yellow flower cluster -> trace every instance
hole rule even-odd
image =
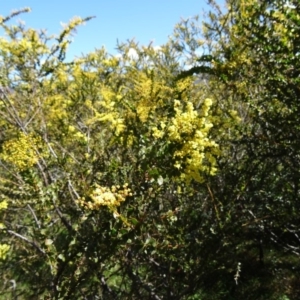
[[[6,209],[8,205],[7,202],[8,201],[4,201],[0,202],[0,210],[5,209]]]
[[[41,138],[36,137],[32,134],[26,134],[21,132],[18,137],[7,141],[3,145],[3,151],[1,155],[1,159],[5,161],[14,165],[17,169],[21,171],[29,168],[36,164],[38,160],[38,156],[36,150],[38,148],[41,146]]]
[[[132,194],[130,188],[128,188],[128,184],[124,184],[121,188],[121,186],[113,186],[110,188],[97,185],[93,192],[89,195],[92,200],[93,201],[90,201],[86,202],[84,198],[80,199],[79,201],[79,205],[83,206],[90,210],[96,210],[100,209],[101,206],[106,206],[112,208],[113,208],[120,205],[121,203],[125,201],[126,197],[131,196],[132,196]]]
[[[136,104],[136,110],[140,120],[143,123],[147,121],[151,109],[156,109],[153,106],[152,98],[153,88],[155,88],[151,79],[142,74],[138,81],[135,81],[135,92],[139,99]]]
[[[163,137],[165,132],[164,130],[166,126],[165,122],[161,121],[160,124],[161,130],[156,127],[153,127],[152,130],[152,136],[157,139],[159,139]]]
[[[213,175],[217,172],[215,166],[216,165],[215,156],[219,153],[217,144],[208,138],[209,131],[213,125],[208,118],[210,108],[212,104],[212,99],[206,99],[202,106],[201,113],[198,113],[191,102],[187,102],[184,109],[182,106],[181,102],[177,100],[174,101],[175,116],[171,119],[169,127],[161,123],[161,130],[156,127],[152,129],[152,136],[157,139],[162,138],[165,134],[169,142],[175,142],[179,145],[181,145],[180,149],[176,150],[173,155],[176,161],[174,166],[181,171],[181,177],[189,181],[189,180],[193,179],[199,182],[203,181],[202,173]]]
[[[68,24],[63,24],[64,29],[62,33],[62,34],[66,36],[71,34],[78,26],[84,24],[84,20],[80,17],[79,16],[75,16],[70,20]]]
[[[8,205],[7,202],[8,201],[3,200],[5,201],[0,202],[0,210],[2,210],[6,209]],[[6,226],[2,223],[0,223],[0,229],[6,228],[4,227]]]
[[[6,259],[7,254],[10,248],[10,246],[6,244],[0,244],[0,259],[4,260],[5,259]]]
[[[19,32],[21,34],[20,38],[16,39],[9,40],[5,38],[0,38],[0,47],[2,52],[7,54],[12,55],[12,57],[18,58],[18,63],[25,63],[29,59],[28,55],[32,59],[31,55],[43,55],[51,53],[43,40],[39,37],[39,33],[36,30],[30,29]],[[12,28],[6,27],[7,35],[11,35],[15,34],[15,31],[19,29],[15,26],[10,27]],[[1,22],[1,15],[0,17],[0,24]]]
[[[121,134],[125,128],[124,120],[116,108],[116,102],[118,101],[119,95],[113,92],[113,90],[103,85],[101,88],[101,100],[96,103],[92,103],[90,100],[86,100],[85,104],[88,109],[93,112],[93,116],[85,123],[89,126],[98,122],[108,122],[111,130],[117,135]]]
[[[135,100],[134,106],[136,107],[136,111],[137,115],[142,123],[146,123],[147,122],[151,112],[153,112],[162,105],[164,104],[157,99],[167,99],[172,91],[164,81],[157,81],[147,75],[143,73],[139,73],[134,75],[136,77],[133,81],[134,88],[132,89],[133,95],[132,95]]]
[[[5,259],[8,252],[10,248],[10,246],[6,244],[0,244],[0,259]],[[7,202],[5,200],[0,202],[0,210],[6,209],[7,207]],[[2,223],[0,223],[0,229],[6,228],[4,227],[6,226]]]

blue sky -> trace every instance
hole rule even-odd
[[[83,0],[48,0],[44,1],[38,0],[0,0],[0,14],[5,16],[13,10],[28,7],[32,9],[31,13],[19,15],[16,20],[21,19],[26,22],[26,26],[38,29],[47,29],[48,33],[57,34],[61,29],[61,22],[66,23],[74,16],[86,17],[89,16],[95,16],[97,17],[79,28],[77,33],[74,37],[74,41],[70,47],[68,53],[68,58],[72,58],[78,56],[82,53],[87,53],[104,45],[109,53],[115,53],[115,48],[117,40],[122,41],[133,38],[141,44],[148,44],[151,40],[155,46],[165,43],[172,32],[174,25],[182,18],[187,18],[197,14],[202,15],[207,9],[206,0]]]

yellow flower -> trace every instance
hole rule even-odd
[[[166,127],[169,141],[174,142],[182,146],[174,152],[173,156],[176,160],[174,167],[181,171],[181,178],[188,181],[193,179],[199,182],[203,182],[203,177],[200,173],[207,173],[213,175],[217,172],[215,167],[216,161],[213,155],[218,155],[218,145],[209,138],[209,132],[213,125],[207,118],[212,104],[212,99],[206,99],[203,104],[201,112],[196,111],[192,102],[189,101],[182,103],[178,100],[174,101],[175,116],[170,121],[170,125]],[[154,138],[160,136],[160,132],[155,126],[152,130]],[[183,164],[185,167],[181,168]]]
[[[162,138],[164,134],[164,132],[160,130],[156,127],[153,127],[152,130],[152,136],[157,139]]]
[[[10,248],[10,246],[6,244],[0,244],[0,259],[4,260],[5,259],[6,259],[7,254]]]
[[[36,137],[32,134],[26,134],[22,132],[19,135],[19,137],[6,141],[3,146],[3,151],[0,157],[5,161],[14,165],[17,169],[22,170],[28,169],[37,163],[39,158],[36,150],[42,146],[42,142],[40,138]]]
[[[131,191],[127,183],[125,183],[122,188],[119,186],[112,186],[111,188],[97,185],[91,194],[89,195],[92,200],[87,202],[86,203],[85,199],[81,199],[78,201],[79,205],[84,206],[88,209],[93,210],[97,210],[102,206],[106,206],[111,208],[119,206],[121,202],[125,201],[126,197],[131,195]]]
[[[8,207],[7,201],[3,200],[5,201],[0,202],[0,210],[5,209]]]

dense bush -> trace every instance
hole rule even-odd
[[[159,49],[139,45],[132,41],[118,45],[119,56],[111,56],[103,48],[70,62],[65,62],[69,36],[75,28],[90,19],[73,18],[57,37],[48,37],[45,32],[7,24],[10,19],[24,10],[1,19],[1,25],[7,36],[0,39],[0,157],[1,225],[0,266],[2,281],[0,298],[25,299],[174,299],[299,299],[299,293],[299,148],[299,61],[300,7],[297,1],[261,1],[228,0],[225,13],[211,0],[212,11],[201,27],[197,17],[178,24],[168,42]]]

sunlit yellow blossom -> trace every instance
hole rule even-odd
[[[204,180],[200,173],[204,173],[215,174],[216,170],[215,166],[216,162],[214,155],[218,155],[218,145],[209,139],[209,132],[213,125],[207,118],[212,104],[212,100],[207,98],[204,102],[200,112],[198,113],[191,102],[186,102],[184,106],[178,99],[174,101],[175,116],[170,120],[170,124],[167,128],[169,142],[176,142],[179,146],[181,143],[181,147],[175,151],[173,155],[176,160],[174,167],[180,170],[183,163],[185,167],[182,171],[181,178],[187,180],[193,179],[200,182]],[[160,132],[157,128],[153,128],[152,133],[155,138],[160,137]]]
[[[100,209],[101,206],[106,206],[111,208],[119,206],[121,203],[125,201],[126,197],[132,195],[131,192],[130,188],[128,188],[128,184],[124,184],[122,188],[119,186],[112,186],[111,188],[97,185],[91,194],[89,195],[92,200],[87,202],[86,203],[85,199],[79,199],[79,204],[91,210],[96,210]]]
[[[7,254],[10,248],[10,246],[6,244],[0,244],[0,259],[4,260],[5,259],[6,259]]]
[[[163,131],[158,129],[157,127],[153,127],[152,130],[152,136],[157,139],[162,138],[164,134],[164,133]]]
[[[37,154],[37,149],[41,147],[42,143],[40,139],[32,134],[25,135],[22,131],[17,138],[12,139],[5,142],[3,146],[3,151],[1,157],[3,160],[12,164],[19,170],[23,170],[31,167],[37,163],[39,158]]]
[[[5,201],[1,201],[0,204],[0,210],[5,209],[8,207],[7,201],[3,200]]]

